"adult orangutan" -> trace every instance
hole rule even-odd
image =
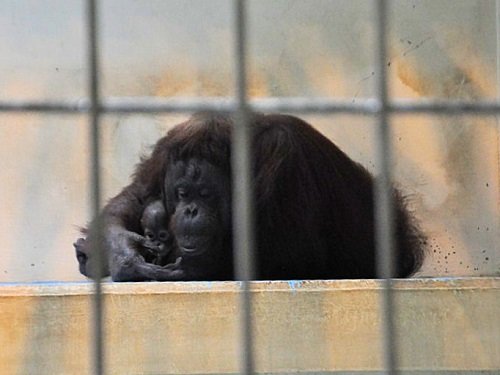
[[[86,231],[87,238],[78,240],[75,245],[81,273],[90,277],[94,276],[95,264],[90,245],[97,240],[104,252],[104,275],[110,274],[114,281],[166,280],[233,280],[230,164],[232,116],[220,113],[199,113],[170,130],[167,135],[158,141],[151,155],[141,161],[134,173],[132,183],[106,205],[100,215],[101,231],[92,222]],[[255,197],[256,229],[256,279],[312,279],[375,278],[374,212],[373,179],[366,169],[352,160],[333,143],[304,121],[293,116],[276,114],[270,115],[254,114],[252,120],[253,189]],[[423,236],[409,213],[399,192],[394,189],[395,209],[396,277],[411,276],[421,265],[424,257]],[[165,206],[168,225],[169,264],[155,264],[146,261],[139,251],[145,240],[142,235],[141,218],[148,203],[160,198]]]

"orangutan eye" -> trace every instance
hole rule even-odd
[[[209,189],[208,188],[204,188],[199,191],[199,196],[202,198],[207,198],[211,196],[211,193]]]
[[[163,242],[165,242],[168,238],[168,232],[164,231],[160,231],[159,236],[159,240]]]
[[[153,232],[149,230],[145,230],[145,237],[149,240],[154,240],[154,236],[155,237]]]
[[[177,188],[176,193],[176,195],[178,199],[187,199],[189,195],[186,189],[182,188]]]

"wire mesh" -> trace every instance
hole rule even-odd
[[[250,111],[303,113],[343,113],[376,116],[378,123],[377,149],[381,164],[381,173],[376,183],[377,253],[379,268],[379,277],[385,280],[385,287],[382,296],[384,351],[385,365],[388,373],[393,374],[397,372],[395,331],[394,322],[394,304],[391,288],[391,278],[393,274],[393,253],[391,186],[390,116],[399,113],[428,113],[444,115],[470,114],[481,115],[498,115],[500,108],[499,101],[491,101],[405,100],[389,98],[385,65],[386,57],[386,33],[389,22],[387,15],[387,0],[377,0],[374,19],[377,32],[376,64],[377,68],[377,98],[360,99],[355,102],[328,98],[291,97],[283,98],[276,97],[248,100],[246,92],[246,29],[245,0],[235,0],[235,63],[237,82],[236,98],[226,97],[202,98],[99,98],[99,82],[98,5],[97,0],[87,0],[88,63],[89,73],[89,99],[54,101],[0,101],[0,112],[30,112],[89,113],[91,147],[90,164],[92,180],[92,213],[96,218],[101,204],[99,129],[100,115],[104,113],[163,113],[211,110],[230,111],[238,114],[233,143],[234,185],[235,273],[242,282],[242,360],[241,371],[246,374],[254,373],[252,341],[251,298],[249,281],[253,275],[253,220],[251,195],[249,189],[250,152],[249,141],[250,137],[247,116]],[[95,374],[104,374],[103,313],[103,303],[100,276],[95,282],[95,296],[93,305],[94,325],[93,357]],[[497,0],[497,14],[500,14],[500,1]],[[95,248],[95,254],[101,254],[100,249]],[[500,30],[496,32],[500,42]]]

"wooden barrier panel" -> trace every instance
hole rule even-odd
[[[131,283],[108,283],[103,284],[105,308],[105,361],[107,374],[222,374],[238,372],[239,331],[238,326],[238,282]],[[379,297],[381,285],[377,280],[354,280],[350,281],[295,281],[255,282],[252,287],[254,304],[256,367],[259,373],[353,374],[362,373],[378,374],[382,368]],[[398,321],[398,343],[401,368],[412,374],[498,374],[500,367],[500,278],[451,278],[447,279],[417,279],[399,280],[395,283]],[[88,374],[92,372],[91,307],[92,283],[0,284],[0,374]]]

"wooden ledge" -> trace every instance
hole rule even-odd
[[[239,292],[242,283],[230,281],[207,282],[113,282],[107,280],[102,283],[103,289],[103,294],[152,294],[175,293]],[[356,291],[380,290],[384,284],[379,280],[367,279],[369,280],[305,280],[273,281],[255,281],[251,283],[251,290],[257,292],[295,292],[358,290]],[[65,295],[86,295],[94,293],[94,282],[90,281],[69,282],[0,283],[0,296],[42,296]],[[394,289],[401,290],[452,289],[456,290],[471,289],[500,289],[500,277],[462,277],[460,278],[429,278],[395,279],[393,285]]]
[[[105,315],[106,365],[108,374],[222,374],[237,373],[239,338],[238,319],[240,282],[119,283],[105,282],[103,288]],[[301,372],[312,374],[343,373],[376,373],[382,369],[379,297],[382,284],[379,280],[341,280],[337,281],[261,281],[252,283],[257,371],[263,374]],[[394,286],[397,305],[399,354],[401,367],[410,373],[463,374],[496,374],[500,368],[500,278],[454,278],[426,279],[395,280]],[[91,281],[69,283],[0,283],[0,374],[91,374],[92,339],[91,298],[94,287]]]

